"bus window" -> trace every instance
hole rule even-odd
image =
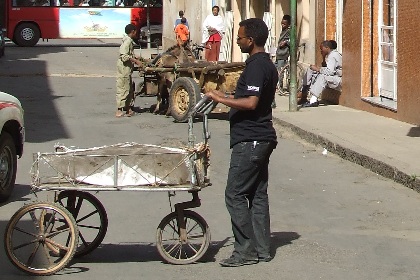
[[[34,6],[35,2],[35,0],[13,0],[13,3],[12,3],[14,7],[19,7],[30,6]]]

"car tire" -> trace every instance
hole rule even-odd
[[[19,25],[15,28],[14,35],[14,40],[19,46],[28,47],[35,46],[38,42],[40,38],[40,31],[38,27],[35,24],[31,23],[23,23]]]
[[[8,132],[2,132],[0,136],[0,202],[5,202],[10,196],[13,190],[15,183],[17,167],[17,158],[16,147],[12,137]]]

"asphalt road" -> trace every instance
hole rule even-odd
[[[224,116],[219,114],[210,119],[211,141],[211,162],[210,177],[213,185],[199,193],[203,205],[195,210],[209,223],[212,239],[209,251],[199,263],[183,266],[172,265],[163,263],[154,244],[157,226],[162,218],[170,212],[167,194],[150,192],[100,192],[95,195],[104,204],[109,220],[108,232],[100,247],[85,257],[74,259],[68,267],[49,279],[262,279],[418,279],[420,256],[420,195],[404,187],[330,154],[322,155],[322,149],[302,142],[285,129],[278,127],[279,145],[271,157],[270,170],[270,196],[273,262],[237,268],[220,268],[218,261],[231,255],[232,241],[229,217],[224,204],[224,188],[227,175],[230,150],[228,146],[228,124]],[[152,97],[137,98],[136,103],[142,113],[134,117],[116,119],[114,115],[115,89],[115,65],[119,42],[55,40],[32,48],[21,48],[8,44],[5,57],[0,59],[0,90],[13,94],[20,99],[25,110],[26,140],[24,155],[18,162],[17,186],[10,201],[0,206],[0,231],[2,235],[9,219],[23,204],[36,199],[29,188],[32,153],[53,151],[54,143],[85,148],[131,141],[141,143],[178,147],[187,144],[187,125],[173,122],[172,118],[151,114],[149,108],[156,101]],[[0,248],[0,279],[33,279],[15,268],[8,260],[1,243]],[[178,192],[173,202],[189,200],[190,194]],[[51,200],[54,196],[48,192],[40,192],[39,200]],[[198,141],[201,137],[199,124],[196,128]]]

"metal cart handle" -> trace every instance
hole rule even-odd
[[[217,103],[218,102],[215,102],[205,95],[203,93],[203,98],[197,102],[195,106],[192,111],[191,110],[190,116],[193,116],[197,114],[202,114],[207,115],[216,107]]]

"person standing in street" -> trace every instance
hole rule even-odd
[[[182,18],[185,18],[186,19],[185,24],[189,29],[188,21],[184,16],[184,11],[180,10],[179,13],[179,18],[176,19],[174,25],[174,31],[176,27],[176,26],[181,23]]]
[[[116,98],[116,102],[117,108],[116,117],[130,116],[134,115],[134,112],[131,107],[132,107],[134,99],[134,90],[132,87],[132,74],[134,66],[134,63],[140,65],[141,67],[142,63],[139,58],[134,55],[134,45],[133,40],[136,36],[137,32],[136,26],[132,24],[128,24],[125,28],[126,37],[125,35],[123,39],[122,43],[119,49],[119,57],[117,61],[117,72],[116,87],[117,91]]]
[[[213,6],[212,10],[212,14],[207,16],[203,23],[203,33],[202,44],[205,44],[206,51],[205,52],[205,59],[208,61],[218,61],[219,59],[220,48],[225,26],[223,18],[219,14],[219,6]]]
[[[279,36],[278,44],[276,52],[276,65],[279,72],[281,68],[286,65],[289,57],[290,51],[289,53],[290,31],[290,25],[291,19],[290,15],[284,15],[281,22],[282,30]]]
[[[220,265],[226,267],[234,267],[270,261],[272,257],[270,253],[270,223],[268,193],[268,168],[270,155],[277,145],[277,137],[272,121],[272,110],[271,105],[274,99],[278,76],[276,68],[269,56],[263,48],[268,37],[268,29],[263,20],[256,18],[250,18],[239,23],[237,42],[242,52],[250,55],[246,61],[246,65],[238,80],[234,96],[217,90],[208,91],[205,95],[213,100],[231,107],[229,114],[230,130],[230,146],[232,150],[229,171],[225,193],[225,202],[231,217],[232,229],[234,236],[234,249],[231,257],[221,261]]]
[[[281,24],[282,30],[279,36],[279,38],[276,51],[276,61],[275,63],[278,71],[280,74],[281,69],[287,64],[289,57],[290,53],[289,49],[290,37],[290,27],[291,19],[290,15],[284,15],[282,19]],[[278,87],[279,89],[283,87],[283,77],[279,77]],[[272,106],[272,108],[277,108],[276,103],[274,99]]]
[[[180,47],[185,47],[187,44],[189,40],[189,30],[187,26],[186,25],[186,18],[183,17],[181,20],[181,23],[176,26],[175,31],[174,31],[176,35],[177,43]]]

